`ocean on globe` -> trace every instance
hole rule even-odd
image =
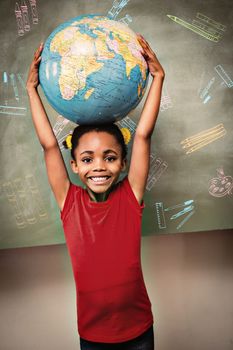
[[[123,118],[138,105],[146,89],[148,78],[148,69],[147,64],[142,54],[142,49],[135,34],[129,27],[122,23],[100,15],[84,15],[72,19],[60,25],[53,31],[45,42],[39,69],[39,80],[44,93],[52,107],[62,116],[78,124],[96,124],[116,122]]]

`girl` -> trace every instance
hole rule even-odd
[[[71,259],[76,286],[77,298],[78,329],[80,337],[80,346],[82,350],[92,349],[101,350],[119,349],[124,350],[154,350],[153,318],[150,301],[146,289],[143,277],[140,258],[141,218],[144,206],[143,197],[148,175],[151,137],[153,132],[159,109],[164,75],[164,71],[157,58],[147,42],[142,36],[138,34],[138,40],[142,47],[142,53],[147,62],[153,80],[135,133],[129,170],[128,175],[121,181],[117,182],[121,172],[126,166],[126,148],[122,134],[115,124],[77,126],[73,133],[71,141],[71,165],[73,172],[77,174],[85,187],[77,186],[71,183],[56,139],[37,90],[39,82],[38,77],[38,69],[43,48],[42,43],[35,53],[29,72],[27,83],[27,88],[34,125],[40,142],[43,147],[48,179],[60,210],[67,245]]]

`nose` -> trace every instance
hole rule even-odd
[[[96,158],[94,165],[94,169],[92,170],[97,171],[102,171],[106,170],[106,162],[105,164],[104,159],[98,158],[97,160]]]

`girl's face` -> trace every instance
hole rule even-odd
[[[71,160],[71,166],[73,171],[78,174],[82,182],[95,193],[102,193],[107,191],[117,180],[122,170],[124,170],[126,166],[126,160],[122,160],[121,151],[121,147],[114,136],[106,132],[101,132],[91,131],[81,136],[79,143],[74,152],[76,161]]]

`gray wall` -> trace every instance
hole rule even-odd
[[[232,41],[233,27],[232,23],[233,5],[232,0],[175,0],[132,0],[128,1],[62,0],[45,0],[35,1],[37,8],[37,18],[31,8],[32,1],[26,0],[29,26],[24,25],[24,31],[19,35],[19,20],[16,21],[15,11],[22,1],[8,0],[0,0],[0,74],[0,149],[0,189],[1,221],[0,248],[22,247],[65,243],[60,223],[59,213],[48,184],[42,152],[32,124],[25,88],[25,83],[29,66],[35,49],[61,23],[73,17],[89,13],[114,14],[113,4],[123,5],[115,20],[125,20],[135,32],[141,32],[147,39],[158,56],[166,72],[166,76],[158,121],[152,138],[151,157],[151,166],[145,196],[146,208],[143,219],[142,232],[144,236],[149,235],[184,232],[196,232],[210,230],[233,228],[233,203],[232,199],[233,183],[233,163],[232,159],[233,139],[232,126],[233,88]],[[74,128],[72,123],[65,124],[61,117],[52,109],[43,96],[44,103],[53,127],[60,132],[57,135],[59,142]],[[130,151],[135,130],[143,104],[143,100],[136,109],[123,120],[121,126],[129,128],[132,138],[128,146]],[[61,150],[68,166],[69,152]],[[182,205],[171,210],[167,209],[178,205]],[[203,133],[197,141],[196,135]],[[177,17],[175,22],[170,16]],[[181,143],[186,140],[186,147]]]
[[[152,302],[155,321],[155,350],[233,350],[233,307],[232,303],[233,287],[232,273],[233,265],[233,230],[209,232],[146,237],[142,237],[142,256],[144,275],[150,298]],[[4,250],[0,250],[0,273],[1,277],[0,300],[1,319],[0,324],[0,350],[79,350],[79,341],[76,326],[75,288],[68,255],[65,245]]]

